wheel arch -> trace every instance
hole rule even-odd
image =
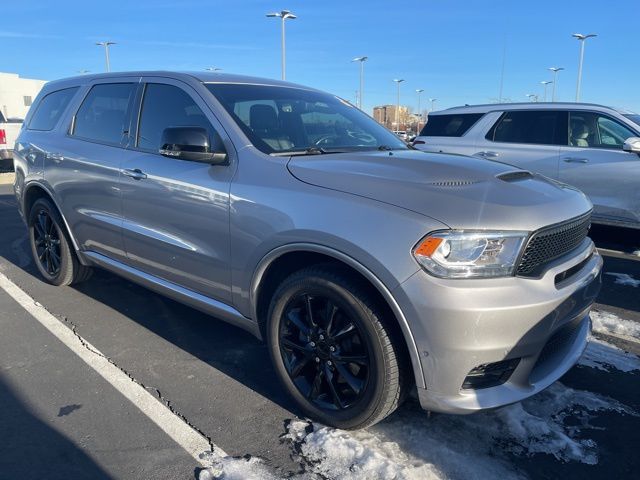
[[[32,182],[25,186],[22,203],[22,210],[24,213],[25,220],[28,221],[31,208],[38,199],[44,198],[52,202],[55,207],[62,218],[68,235],[71,240],[73,247],[76,252],[79,250],[78,245],[74,236],[59,204],[55,197],[48,187],[38,182]]]
[[[381,280],[371,271],[355,259],[337,250],[321,245],[309,243],[297,243],[282,246],[273,250],[263,257],[255,271],[250,288],[250,297],[252,312],[252,316],[258,324],[261,333],[264,338],[265,317],[272,295],[281,281],[290,274],[300,269],[314,264],[331,263],[341,265],[365,280],[372,289],[380,298],[393,316],[395,327],[399,329],[402,338],[413,369],[416,385],[421,388],[426,387],[419,354],[417,346],[408,322],[401,309],[391,292]]]

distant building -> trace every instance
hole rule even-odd
[[[373,113],[374,119],[386,127],[392,130],[404,130],[411,124],[408,106],[399,106],[399,119],[397,115],[398,107],[395,105],[374,106]],[[400,126],[396,125],[399,120]]]
[[[22,78],[17,74],[0,72],[0,109],[5,117],[15,117],[24,119],[33,101],[42,88],[46,81],[33,79]]]

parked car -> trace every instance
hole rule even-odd
[[[407,139],[407,132],[405,131],[394,131],[392,132],[400,138],[400,139],[405,140]]]
[[[575,186],[588,195],[594,205],[593,222],[640,229],[640,116],[629,113],[622,113],[610,108],[598,105],[570,103],[525,103],[521,104],[498,104],[458,107],[430,114],[427,124],[412,144],[418,149],[430,152],[458,153],[508,163]]]
[[[22,125],[22,120],[13,118],[6,119],[1,111],[0,114],[0,170],[12,169],[13,147]]]
[[[277,377],[307,416],[341,428],[359,428],[378,422],[394,410],[414,385],[424,409],[466,414],[515,402],[541,391],[562,376],[581,357],[590,327],[589,310],[599,289],[602,260],[588,236],[591,202],[576,189],[506,165],[451,155],[427,155],[413,150],[354,106],[333,95],[290,83],[227,74],[150,72],[133,72],[82,76],[46,84],[30,112],[17,143],[15,193],[20,212],[27,225],[32,253],[41,276],[52,285],[70,285],[87,279],[92,267],[101,267],[242,328],[267,342]]]

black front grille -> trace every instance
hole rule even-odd
[[[548,263],[566,254],[579,246],[587,236],[590,226],[591,212],[565,222],[546,227],[534,233],[529,240],[515,274],[520,276],[535,277],[541,274]]]

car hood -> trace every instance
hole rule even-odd
[[[291,157],[287,169],[299,180],[308,184],[361,196],[416,212],[440,221],[452,228],[469,229],[501,229],[530,231],[580,215],[591,209],[591,204],[584,194],[568,186],[506,164],[466,156],[409,151],[363,152]]]

